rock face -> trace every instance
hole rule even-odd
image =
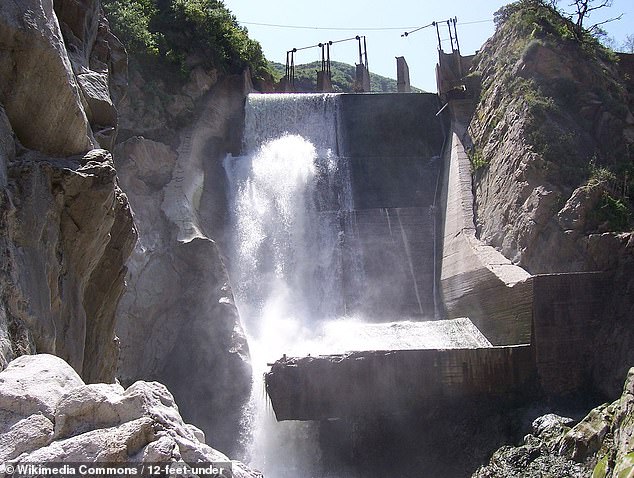
[[[73,369],[61,359],[51,355],[42,354],[18,357],[0,375],[0,461],[13,463],[72,462],[100,463],[130,465],[146,463],[158,464],[177,463],[192,465],[207,463],[218,463],[232,468],[233,476],[245,478],[259,476],[238,462],[232,462],[224,455],[204,444],[204,434],[194,426],[184,423],[172,396],[161,383],[138,381],[126,389],[117,384],[85,384]]]
[[[135,232],[127,199],[118,187],[111,154],[104,150],[93,150],[85,155],[66,159],[49,158],[35,152],[26,152],[15,157],[9,164],[7,170],[8,183],[4,193],[4,226],[7,251],[3,295],[7,305],[5,318],[11,346],[3,350],[5,364],[11,357],[30,351],[53,353],[65,359],[88,381],[113,379],[116,362],[116,347],[114,335],[114,311],[124,286],[124,263],[135,241]]]
[[[117,349],[114,333],[115,309],[124,287],[125,260],[130,254],[136,235],[127,199],[119,187],[112,156],[107,150],[94,148],[100,144],[108,147],[114,138],[116,119],[114,104],[123,94],[126,57],[122,46],[109,31],[97,1],[72,1],[28,0],[24,2],[4,2],[0,7],[0,125],[0,220],[2,250],[0,287],[0,369],[18,355],[36,352],[54,353],[67,360],[86,381],[113,380],[116,363]],[[90,90],[83,86],[82,74],[92,78]],[[96,97],[104,104],[97,108]]]
[[[244,77],[236,76],[218,80],[214,72],[206,72],[195,68],[189,81],[174,92],[160,80],[156,90],[149,89],[141,71],[133,70],[131,89],[144,101],[124,103],[123,135],[129,137],[116,147],[117,169],[134,211],[139,234],[139,241],[128,263],[128,289],[122,299],[118,312],[117,334],[121,340],[119,378],[125,385],[140,379],[158,380],[167,385],[181,405],[182,416],[198,425],[215,440],[212,445],[230,453],[237,442],[241,406],[250,394],[251,374],[247,344],[235,305],[222,255],[222,230],[226,205],[224,189],[225,175],[222,162],[227,152],[239,152],[245,91]],[[164,129],[165,125],[174,126],[169,132]]]
[[[26,147],[54,155],[67,155],[81,153],[100,145],[110,150],[116,129],[116,112],[110,92],[115,92],[115,101],[121,98],[125,81],[127,62],[123,46],[110,32],[105,20],[101,15],[99,2],[92,0],[79,2],[67,0],[28,0],[23,2],[4,2],[0,7],[0,49],[5,52],[0,60],[0,102],[4,105],[18,139]]]
[[[594,409],[582,420],[574,426],[572,420],[550,414],[537,418],[533,423],[531,434],[526,435],[523,444],[517,447],[505,446],[495,452],[488,465],[481,467],[472,478],[492,478],[557,476],[563,478],[572,477],[612,478],[631,477],[634,473],[634,461],[632,457],[634,453],[634,367],[629,372],[620,398],[611,404],[604,404]]]
[[[614,292],[602,319],[606,327],[597,336],[593,360],[595,385],[612,397],[618,393],[620,378],[634,361],[634,337],[630,324],[634,312],[632,264],[634,260],[634,239],[623,208],[629,200],[621,180],[632,165],[632,136],[634,121],[631,98],[615,64],[599,49],[589,44],[582,48],[577,42],[563,38],[564,20],[547,7],[530,5],[511,13],[475,58],[472,75],[481,77],[481,94],[467,133],[473,141],[472,162],[475,166],[473,178],[478,237],[532,274],[564,272],[607,271],[613,274]]]

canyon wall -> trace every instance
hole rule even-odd
[[[240,153],[244,100],[251,87],[248,75],[221,76],[214,70],[194,67],[186,81],[172,82],[137,65],[131,72],[129,94],[121,109],[121,141],[114,147],[117,169],[134,211],[140,237],[128,262],[127,288],[118,310],[117,334],[121,343],[118,377],[124,385],[140,379],[160,381],[168,386],[179,404],[184,418],[197,424],[214,440],[212,445],[230,453],[237,444],[241,409],[250,392],[251,376],[248,347],[233,297],[224,261],[223,234],[226,218],[225,176],[223,161],[227,153]]]
[[[594,333],[593,355],[588,360],[592,384],[609,396],[618,395],[623,375],[634,361],[631,319],[634,313],[632,264],[634,259],[634,237],[632,233],[630,190],[632,174],[634,133],[633,97],[616,59],[592,38],[582,44],[560,33],[565,30],[565,20],[545,6],[510,6],[496,32],[474,59],[470,80],[479,80],[478,100],[465,139],[472,165],[476,235],[480,240],[498,250],[512,262],[532,274],[571,272],[604,272],[611,276],[611,285],[599,328]]]
[[[125,262],[137,237],[127,198],[119,187],[111,153],[107,150],[116,134],[116,100],[121,98],[126,72],[125,50],[110,32],[97,2],[74,2],[43,0],[28,0],[23,2],[3,2],[0,6],[0,94],[1,193],[2,263],[0,275],[0,369],[18,355],[37,352],[54,354],[63,358],[88,382],[114,380],[117,348],[114,332],[115,308],[124,287]]]
[[[195,68],[177,92],[154,87],[163,77],[160,70],[145,78],[134,69],[128,91],[128,57],[122,44],[111,32],[98,0],[28,0],[0,4],[0,229],[0,370],[24,354],[53,354],[68,362],[85,383],[113,382],[117,376],[127,387],[138,379],[159,380],[171,387],[186,419],[198,423],[227,450],[237,439],[240,406],[249,394],[251,374],[247,346],[228,281],[221,251],[213,238],[222,228],[225,212],[223,159],[228,151],[239,151],[244,95],[251,89],[249,75],[221,76],[214,71]],[[5,433],[14,423],[4,420],[0,433]]]

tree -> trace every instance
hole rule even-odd
[[[613,0],[574,0],[568,6],[574,8],[574,13],[568,15],[574,26],[573,32],[578,41],[582,41],[585,32],[592,34],[602,34],[601,25],[621,19],[623,15],[621,14],[615,17],[593,24],[585,29],[586,21],[594,11],[612,6]],[[549,0],[548,4],[555,7],[559,0]]]
[[[634,53],[634,34],[629,34],[631,35],[627,35],[625,40],[621,48],[623,52],[628,53]]]

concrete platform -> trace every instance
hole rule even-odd
[[[529,392],[534,379],[534,364],[532,350],[528,344],[509,347],[493,347],[469,349],[447,349],[368,351],[315,357],[285,358],[274,363],[265,378],[266,386],[277,420],[318,420],[399,414],[423,409],[427,405],[448,400],[466,400],[470,399],[521,396]]]

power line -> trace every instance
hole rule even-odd
[[[363,30],[368,31],[397,30],[412,28],[415,27],[367,27],[363,28],[341,27],[325,27],[309,26],[287,25],[265,23],[251,22],[238,21],[239,24],[246,25],[251,25],[271,27],[279,28],[298,29],[326,30],[339,31],[356,31]]]
[[[425,27],[408,26],[398,27],[324,27],[300,25],[289,25],[240,21],[238,19],[238,23],[245,25],[261,26],[274,28],[297,29],[319,30],[342,31],[375,31],[406,30],[421,29]],[[494,19],[484,19],[486,20],[481,20],[466,22],[458,22],[458,25],[466,25],[490,22]]]

